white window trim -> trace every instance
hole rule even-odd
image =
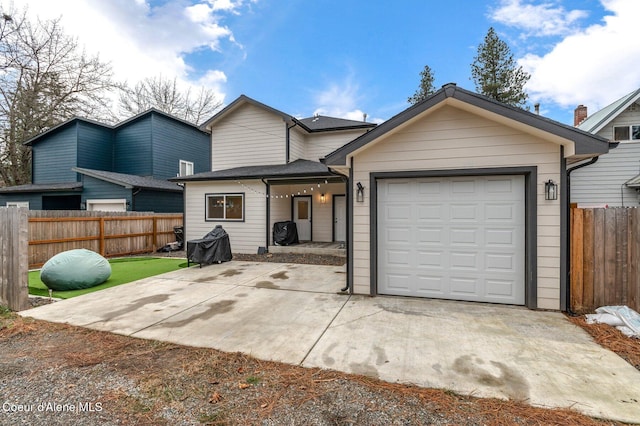
[[[614,126],[613,127],[613,138],[615,141],[615,136],[616,128],[627,128],[629,132],[629,135],[630,139],[627,139],[616,140],[616,142],[627,143],[635,143],[640,142],[640,138],[636,139],[631,139],[631,137],[633,134],[632,128],[635,127],[640,127],[640,123],[636,124],[624,125]]]
[[[194,163],[189,161],[183,160],[179,160],[179,170],[178,177],[193,175],[194,173]],[[185,174],[182,174],[183,167],[184,165],[185,170]]]
[[[229,222],[245,222],[245,203],[246,201],[244,193],[205,193],[205,221],[208,222],[224,221]],[[226,206],[226,196],[237,196],[241,197],[242,201],[242,214],[240,219],[226,219],[226,207],[223,211],[225,216],[224,218],[209,218],[209,203],[208,201],[209,197],[224,197],[224,203]]]

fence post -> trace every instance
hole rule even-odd
[[[583,209],[571,208],[571,220],[570,224],[571,228],[571,254],[570,293],[571,297],[570,304],[571,310],[575,312],[581,312],[583,309],[583,296],[584,292],[583,271],[583,257],[584,253],[583,240]]]
[[[105,256],[105,224],[104,217],[100,217],[99,222],[99,253],[101,256]]]
[[[3,237],[0,240],[0,303],[15,311],[23,310],[29,308],[28,294],[28,210],[24,208],[12,208],[0,208],[0,233]]]

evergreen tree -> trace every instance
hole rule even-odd
[[[478,48],[477,55],[471,65],[472,80],[474,81],[477,92],[501,102],[518,107],[524,107],[528,98],[527,94],[523,88],[530,78],[529,74],[525,72],[521,66],[517,66],[507,44],[499,38],[492,26],[488,31],[483,43]]]
[[[416,91],[413,96],[408,98],[408,102],[413,105],[425,99],[433,93],[435,92],[434,81],[434,75],[431,69],[427,64],[424,68],[420,73],[421,79],[419,88]]]

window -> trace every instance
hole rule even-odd
[[[209,221],[219,220],[238,221],[244,221],[244,194],[206,194],[206,220]]]
[[[614,127],[614,140],[619,141],[640,140],[640,125],[631,125],[629,126],[618,126]]]
[[[179,163],[179,176],[186,176],[193,175],[194,173],[194,167],[193,162],[186,161],[184,160],[180,160]]]

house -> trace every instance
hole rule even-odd
[[[240,253],[255,253],[261,247],[265,249],[274,245],[272,231],[275,222],[295,221],[299,241],[329,242],[346,240],[346,177],[332,171],[319,161],[321,157],[374,128],[375,124],[367,122],[341,119],[317,115],[309,118],[299,119],[242,95],[201,126],[211,134],[211,171],[172,179],[185,185],[185,238],[190,239],[200,238],[220,223],[228,233],[233,251]]]
[[[151,109],[113,126],[78,117],[71,119],[25,142],[32,150],[32,184],[0,188],[0,205],[12,205],[23,206],[36,210],[85,210],[182,212],[184,204],[182,187],[166,179],[210,170],[210,146],[209,135],[194,125],[155,109]]]
[[[571,173],[571,202],[581,207],[606,206],[612,207],[617,206],[632,207],[640,205],[640,141],[640,88],[624,96],[590,116],[587,116],[587,108],[581,105],[576,108],[574,115],[574,123],[579,129],[593,133],[618,143],[617,147],[606,154],[598,157],[593,164],[585,168],[577,169]]]
[[[185,219],[187,239],[198,238],[219,223],[228,231],[233,251],[255,253],[258,248],[270,245],[270,231],[275,221],[300,218],[301,209],[313,219],[308,239],[337,240],[345,233],[347,250],[347,287],[352,293],[375,296],[379,294],[489,302],[557,310],[567,308],[567,233],[568,229],[567,166],[608,152],[610,143],[606,139],[448,84],[431,96],[378,126],[326,118],[335,124],[323,126],[325,118],[297,120],[243,96],[205,124],[212,134],[213,171],[177,179],[185,184]],[[310,158],[309,152],[323,159],[321,164]],[[336,223],[344,219],[347,223],[338,232]],[[307,207],[297,205],[300,198],[308,200]]]

